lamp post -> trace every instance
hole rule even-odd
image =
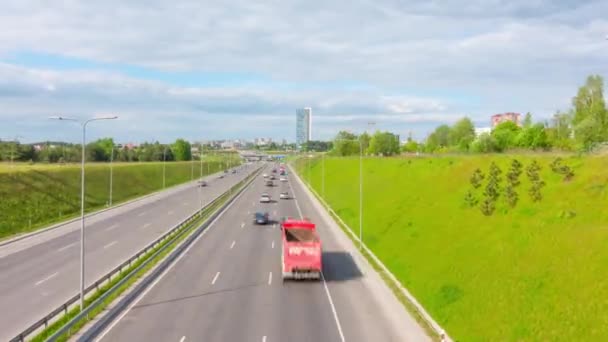
[[[80,124],[82,129],[82,138],[81,161],[81,224],[80,265],[80,306],[81,312],[84,308],[84,293],[85,271],[85,225],[84,206],[85,184],[85,166],[86,128],[89,123],[93,121],[117,119],[119,117],[115,116],[99,117],[88,119],[84,121],[76,119],[59,116],[50,117],[50,119],[65,121],[72,121]]]
[[[359,144],[359,249],[362,249],[362,243],[363,221],[363,174],[362,165],[363,147],[361,138],[357,139],[336,139],[333,141],[354,141],[358,140]],[[322,176],[323,192],[324,193],[325,182],[325,178],[324,155],[322,160],[323,166],[322,168],[323,172]]]
[[[111,208],[112,204],[113,186],[113,169],[114,149],[114,144],[112,144],[111,152],[110,165],[110,182],[109,187],[110,185],[109,194],[109,205]]]

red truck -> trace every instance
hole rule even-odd
[[[322,257],[321,242],[317,233],[315,224],[305,220],[286,219],[281,225],[282,241],[282,274],[283,280],[288,279],[320,279],[322,270]]]

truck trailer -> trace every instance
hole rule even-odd
[[[296,220],[288,218],[281,224],[282,244],[282,274],[283,280],[290,279],[321,279],[322,273],[322,253],[321,242],[316,230],[315,224],[305,220]]]

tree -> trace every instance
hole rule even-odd
[[[444,124],[437,127],[428,137],[426,143],[426,147],[429,152],[433,152],[440,148],[449,146],[450,127]]]
[[[354,155],[359,153],[359,142],[357,137],[355,134],[345,131],[340,131],[337,135],[333,143],[333,152],[340,156],[345,156]]]
[[[465,117],[455,123],[452,127],[449,132],[449,146],[456,146],[459,150],[464,151],[468,151],[472,142],[474,141],[475,137],[475,131],[474,126],[472,122],[469,118]]]
[[[497,125],[494,129],[491,134],[494,139],[496,143],[496,150],[500,152],[515,146],[517,134],[519,133],[520,129],[514,122],[510,121],[504,121]]]
[[[171,148],[174,156],[175,160],[180,161],[184,161],[191,160],[192,155],[191,154],[191,144],[187,141],[181,138],[176,140]]]
[[[370,135],[366,132],[365,132],[359,136],[359,139],[362,150],[363,148],[364,153],[371,153],[367,150],[369,150],[371,139]]]
[[[527,112],[523,121],[523,126],[524,128],[528,128],[532,126],[533,122],[532,121],[532,116],[530,112]]]
[[[377,131],[371,139],[369,147],[368,152],[372,154],[391,155],[399,153],[399,142],[397,136],[389,132],[383,132]]]
[[[410,134],[407,139],[406,143],[401,147],[402,152],[407,152],[409,153],[418,152],[420,147],[419,143],[414,140]]]
[[[603,79],[598,75],[592,75],[587,78],[585,85],[579,88],[578,94],[572,100],[574,109],[574,113],[572,123],[574,127],[575,139],[586,149],[590,148],[594,143],[603,141],[607,138],[608,132],[608,114],[603,94]]]
[[[477,138],[471,145],[471,151],[479,153],[489,153],[497,151],[497,144],[494,138],[491,134],[487,133],[481,133]]]

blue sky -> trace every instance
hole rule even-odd
[[[545,120],[558,110],[568,110],[573,95],[589,74],[608,75],[608,19],[600,13],[608,13],[607,1],[491,0],[454,1],[390,0],[261,2],[180,1],[179,6],[160,1],[151,1],[141,4],[112,0],[96,3],[77,1],[52,6],[31,0],[7,0],[0,3],[0,139],[20,135],[24,141],[77,140],[76,127],[45,119],[59,113],[80,118],[115,112],[121,118],[110,124],[100,123],[91,128],[90,137],[113,136],[120,142],[154,140],[169,141],[181,136],[189,140],[267,137],[295,140],[295,108],[306,106],[313,107],[314,139],[329,139],[341,129],[362,131],[368,121],[377,122],[376,128],[390,130],[405,137],[410,132],[419,140],[440,123],[452,123],[466,114],[479,126],[487,126],[491,114],[508,111],[531,112],[537,120]]]

